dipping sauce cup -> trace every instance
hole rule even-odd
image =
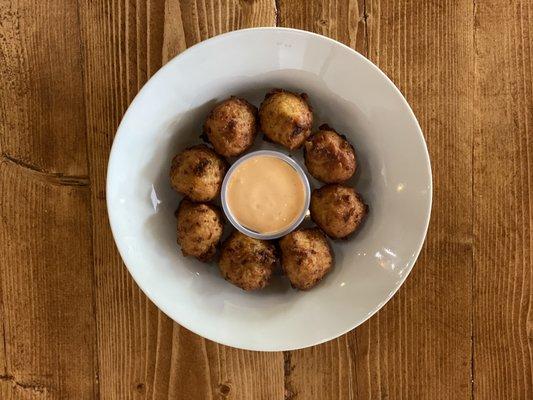
[[[268,240],[279,238],[289,233],[298,227],[305,217],[309,208],[311,191],[308,179],[299,164],[290,157],[280,152],[267,150],[251,152],[237,160],[228,171],[223,181],[221,192],[221,200],[224,213],[233,226],[242,233],[254,238]]]

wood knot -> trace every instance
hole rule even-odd
[[[219,390],[222,396],[226,397],[227,396],[228,396],[231,390],[230,386],[229,386],[226,384],[219,384]]]
[[[296,398],[296,394],[291,391],[290,389],[285,389],[284,394],[284,400],[294,400]]]
[[[137,383],[135,386],[135,391],[140,394],[145,394],[145,384],[143,383]]]

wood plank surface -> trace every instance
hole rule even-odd
[[[1,118],[0,143],[3,152],[44,172],[54,172],[77,176],[87,174],[87,167],[83,85],[80,52],[79,23],[77,17],[77,5],[71,1],[66,4],[56,1],[20,1],[14,2],[2,0],[0,4],[0,70],[2,83],[0,101]]]
[[[96,393],[96,334],[93,303],[93,281],[91,255],[91,236],[89,212],[90,201],[89,188],[85,182],[37,172],[4,157],[0,162],[0,188],[11,188],[0,192],[0,266],[3,350],[0,380],[0,399],[43,398],[64,398],[93,399]]]
[[[194,1],[168,2],[130,1],[85,1],[81,3],[80,16],[84,41],[84,73],[86,80],[86,97],[89,159],[91,166],[94,261],[96,288],[101,398],[198,399],[236,398],[247,399],[274,399],[283,397],[283,359],[281,354],[248,352],[222,346],[204,339],[178,326],[163,314],[141,293],[124,266],[115,247],[108,224],[105,200],[105,176],[108,157],[114,133],[127,106],[145,81],[167,60],[187,47],[216,34],[235,29],[256,25],[269,25],[275,22],[274,3],[269,1],[242,2],[238,1],[214,2]]]
[[[533,399],[533,265],[533,216],[532,212],[533,198],[533,6],[530,0],[506,2],[486,1],[476,3],[474,36],[476,57],[475,72],[475,129],[474,166],[474,300],[474,398],[509,399]]]
[[[95,325],[90,210],[90,189],[86,152],[83,85],[80,63],[80,39],[76,5],[56,2],[12,2],[0,1],[0,312],[2,323],[0,330],[0,399],[94,399],[97,395],[96,329]]]
[[[0,399],[465,399],[529,399],[533,397],[532,159],[533,83],[533,4],[530,0],[426,1],[404,0],[96,0],[60,1],[0,0],[0,319]],[[136,286],[123,264],[111,236],[105,202],[105,174],[113,136],[125,110],[145,81],[173,56],[200,41],[237,28],[276,25],[310,30],[339,40],[370,58],[393,80],[411,104],[426,137],[433,166],[434,201],[428,237],[417,264],[397,295],[374,317],[347,335],[314,348],[280,353],[262,353],[237,350],[204,339],[184,329],[162,314]]]
[[[407,281],[394,298],[373,318],[346,336],[317,347],[294,352],[288,356],[291,388],[295,398],[347,399],[357,398],[454,399],[471,398],[471,376],[472,218],[472,128],[473,6],[471,1],[458,1],[453,3],[368,0],[357,8],[353,1],[331,1],[327,7],[320,1],[307,2],[305,7],[297,7],[298,1],[282,0],[280,4],[280,23],[326,34],[365,54],[391,78],[406,97],[418,118],[427,141],[433,166],[434,196],[432,219],[426,243],[418,261]],[[359,18],[345,10],[359,9]],[[338,27],[350,27],[349,32]]]

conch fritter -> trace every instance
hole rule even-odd
[[[184,256],[191,256],[195,257],[201,261],[207,262],[211,260],[214,256],[223,231],[223,224],[220,210],[212,204],[194,203],[186,198],[182,200],[176,213],[177,219],[177,241],[181,248]]]
[[[313,121],[313,113],[308,103],[306,95],[300,95],[287,91],[279,89],[275,89],[267,94],[259,110],[260,127],[264,134],[272,141],[292,150],[299,148],[310,135]]]
[[[263,288],[268,284],[275,268],[277,259],[275,246],[270,242],[249,237],[237,231],[235,231],[222,245],[219,263],[219,268],[224,279],[243,289],[248,291]]]
[[[219,193],[226,169],[226,163],[212,150],[204,145],[198,145],[189,148],[175,156],[172,162],[170,173],[171,185],[178,192],[183,194],[193,201],[200,202],[210,201]]]
[[[240,155],[252,145],[256,135],[258,122],[257,121],[257,108],[242,98],[232,97],[218,104],[209,114],[204,124],[204,133],[218,154],[228,157]]]
[[[317,228],[310,229],[300,229],[292,232],[284,237],[280,240],[281,258],[281,265],[290,282],[293,287],[303,290],[310,289],[320,282],[333,266],[334,260],[333,253],[329,244],[323,233]]]
[[[326,125],[322,125],[319,131],[315,133],[305,142],[304,151],[305,164],[310,174],[317,179],[326,183],[339,183],[347,180],[354,175],[357,166],[355,152],[353,146],[344,138]]]
[[[316,224],[330,237],[336,239],[346,238],[356,230],[361,224],[368,211],[368,207],[363,201],[360,195],[356,193],[354,189],[345,185],[335,184],[329,184],[313,191],[311,198],[310,209],[311,217]]]

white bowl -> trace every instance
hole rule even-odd
[[[406,279],[422,247],[429,221],[432,193],[430,162],[422,133],[413,112],[394,84],[373,64],[355,51],[329,38],[303,31],[281,28],[259,28],[230,32],[205,41],[187,50],[169,62],[148,81],[127,110],[116,135],[109,161],[107,181],[107,204],[112,231],[120,253],[135,281],[152,301],[172,319],[199,335],[223,344],[244,349],[274,351],[297,349],[321,343],[339,336],[364,322],[388,301]],[[327,123],[346,136],[355,146],[359,164],[359,171],[351,182],[370,206],[369,217],[351,240],[334,242],[336,261],[333,271],[315,288],[306,292],[291,289],[285,277],[278,275],[270,286],[259,292],[245,292],[222,279],[216,266],[183,257],[176,244],[176,224],[174,216],[180,197],[170,188],[168,174],[172,156],[187,146],[198,143],[204,118],[215,103],[231,95],[243,96],[257,106],[270,88],[283,88],[308,93],[317,124]],[[277,148],[258,139],[256,148]],[[318,183],[310,178],[311,185],[317,187]]]

